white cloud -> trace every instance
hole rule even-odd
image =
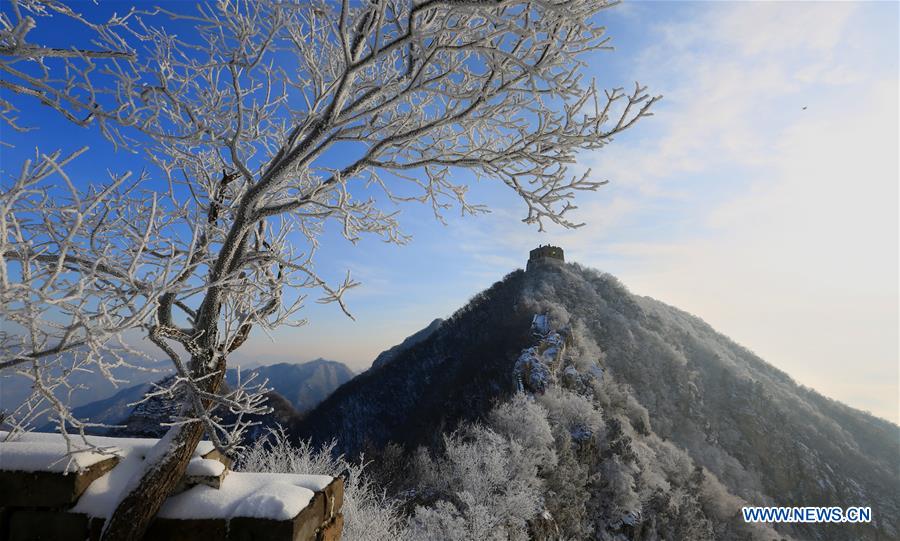
[[[735,3],[713,19],[700,23],[698,30],[703,40],[707,35],[747,57],[758,57],[764,55],[782,55],[788,52],[805,51],[820,55],[828,55],[834,52],[836,45],[841,43],[847,33],[847,22],[858,7],[851,3],[783,2],[775,6],[756,3]]]
[[[816,3],[731,3],[708,5],[682,23],[665,21],[649,31],[663,39],[647,49],[634,69],[655,79],[654,90],[667,94],[655,117],[637,128],[640,134],[586,159],[584,163],[633,191],[627,211],[637,213],[653,204],[670,207],[659,215],[641,214],[648,231],[634,236],[626,213],[618,216],[608,236],[584,232],[561,237],[586,255],[581,261],[616,272],[635,292],[655,296],[698,315],[808,385],[834,397],[897,421],[898,369],[898,125],[896,51],[882,47],[897,40],[874,38],[865,19],[885,15],[865,12],[856,4]],[[629,239],[608,244],[617,234]]]

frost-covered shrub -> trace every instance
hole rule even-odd
[[[541,453],[534,452],[515,439],[498,433],[485,426],[473,425],[444,437],[444,452],[433,458],[421,452],[418,456],[419,491],[430,495],[431,503],[417,507],[411,523],[413,538],[421,539],[467,540],[471,539],[528,540],[528,521],[543,510],[543,482],[538,476]],[[533,441],[534,434],[528,434],[526,440]]]
[[[605,354],[597,343],[589,328],[588,329],[581,319],[576,319],[570,326],[571,342],[568,354],[574,361],[576,366],[580,371],[585,372],[589,371],[592,367],[603,364]]]
[[[488,426],[499,434],[519,443],[525,451],[530,453],[532,459],[538,463],[542,470],[550,469],[556,465],[556,457],[553,450],[554,440],[546,409],[525,393],[517,393],[512,399],[495,407],[488,415]]]
[[[472,531],[483,532],[490,532],[490,525],[474,519],[471,515],[478,514],[485,509],[476,507],[469,510],[469,516],[465,518],[456,506],[447,501],[439,500],[432,506],[426,507],[420,506],[416,508],[415,514],[412,524],[412,529],[416,537],[424,539],[428,538],[452,541],[465,541]]]
[[[640,513],[641,503],[635,483],[635,475],[637,468],[621,460],[617,455],[601,463],[599,474],[599,485],[601,490],[594,494],[599,495],[604,505],[608,507],[609,511],[603,513],[614,521],[619,520],[627,514],[635,515]]]
[[[568,431],[569,435],[576,441],[588,441],[600,432],[603,425],[602,415],[595,407],[591,400],[585,397],[569,391],[560,387],[552,387],[536,399],[547,409],[550,424],[555,428]]]
[[[388,498],[382,490],[371,482],[366,474],[365,465],[355,464],[332,454],[334,443],[317,450],[304,441],[293,445],[283,431],[273,431],[269,437],[259,440],[239,458],[236,469],[243,471],[329,475],[334,476],[346,474],[343,506],[344,526],[342,539],[346,541],[399,541],[410,539],[406,521],[395,502]]]
[[[591,477],[589,464],[579,460],[570,438],[565,437],[556,442],[557,466],[546,473],[546,484],[545,503],[547,514],[552,521],[553,530],[544,532],[536,539],[589,539],[593,527],[587,515],[587,503],[590,499],[590,486]]]

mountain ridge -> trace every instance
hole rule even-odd
[[[404,339],[401,343],[393,346],[379,354],[372,363],[372,368],[376,369],[388,364],[392,361],[401,353],[416,344],[426,339],[436,331],[444,321],[442,318],[436,318],[428,325]]]
[[[486,418],[493,407],[515,397],[514,373],[521,354],[534,345],[530,325],[535,314],[543,314],[573,337],[573,361],[563,361],[567,372],[549,376],[567,382],[570,391],[592,397],[594,407],[606,416],[603,439],[593,445],[613,447],[604,453],[626,464],[636,452],[626,452],[611,443],[610,434],[629,433],[627,446],[658,447],[669,441],[738,499],[753,505],[871,505],[876,519],[871,525],[820,527],[809,525],[779,525],[782,534],[814,539],[875,539],[897,535],[900,504],[894,492],[900,481],[895,460],[900,454],[900,429],[894,424],[827,398],[796,383],[792,378],[694,316],[654,299],[632,295],[615,277],[571,264],[538,265],[531,271],[515,271],[475,297],[424,340],[399,353],[394,360],[379,370],[365,372],[338,390],[291,429],[295,437],[321,443],[337,438],[339,451],[351,455],[365,451],[368,457],[395,442],[410,452],[416,448],[441,449],[443,435]],[[646,459],[636,478],[647,478],[659,467]],[[601,382],[586,383],[592,370],[604,374]],[[646,509],[653,497],[650,493],[642,495],[638,508]]]

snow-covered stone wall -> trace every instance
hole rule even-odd
[[[144,458],[158,441],[154,439],[89,437],[90,447],[74,437],[68,444],[61,435],[33,433],[21,435],[14,441],[5,442],[7,434],[0,432],[0,541],[43,539],[80,541],[98,539],[104,522],[110,515],[136,473],[142,471]],[[342,527],[343,479],[328,476],[237,472],[230,471],[230,460],[215,451],[209,442],[201,442],[177,492],[164,503],[145,539],[162,541],[196,539],[214,540],[331,541],[340,539]]]
[[[535,393],[543,393],[549,385],[553,384],[557,380],[563,357],[566,351],[568,334],[565,330],[557,332],[551,329],[549,317],[544,314],[537,314],[533,317],[531,329],[533,335],[537,340],[537,344],[522,351],[514,366],[513,375],[517,390]]]

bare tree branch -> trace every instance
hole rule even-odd
[[[133,149],[166,178],[167,190],[151,188],[146,175],[118,175],[94,184],[69,179],[65,167],[78,155],[36,154],[0,192],[0,306],[9,330],[0,335],[0,370],[16,372],[34,383],[32,397],[4,419],[13,436],[49,411],[61,431],[83,432],[90,424],[75,418],[62,396],[73,370],[98,370],[114,381],[112,370],[139,353],[124,337],[140,332],[171,362],[175,376],[150,395],[183,402],[183,410],[165,441],[170,446],[107,523],[104,539],[139,538],[186,466],[191,451],[204,432],[225,452],[238,450],[250,416],[266,411],[259,386],[222,389],[227,358],[257,330],[295,324],[308,288],[322,292],[318,302],[334,303],[350,317],[344,294],[358,285],[349,274],[335,286],[315,271],[315,256],[325,225],[334,221],[352,243],[369,234],[397,244],[409,240],[400,227],[398,203],[429,204],[439,220],[449,208],[473,214],[487,209],[467,199],[467,184],[453,179],[477,177],[502,182],[524,203],[527,224],[578,227],[569,217],[577,192],[596,190],[606,182],[572,172],[579,152],[600,149],[651,112],[656,100],[638,83],[630,94],[619,88],[603,92],[581,80],[586,55],[610,48],[598,16],[611,3],[593,0],[368,0],[361,2],[238,0],[134,10],[98,24],[56,0],[10,0],[0,10],[0,84],[11,98],[0,101],[0,120],[19,130],[19,101],[49,106],[75,125],[98,129],[115,147]],[[91,42],[64,47],[29,40],[36,25],[64,18],[90,30]],[[173,22],[192,27],[192,32],[169,32]],[[237,420],[226,424],[218,411],[235,412]]]

